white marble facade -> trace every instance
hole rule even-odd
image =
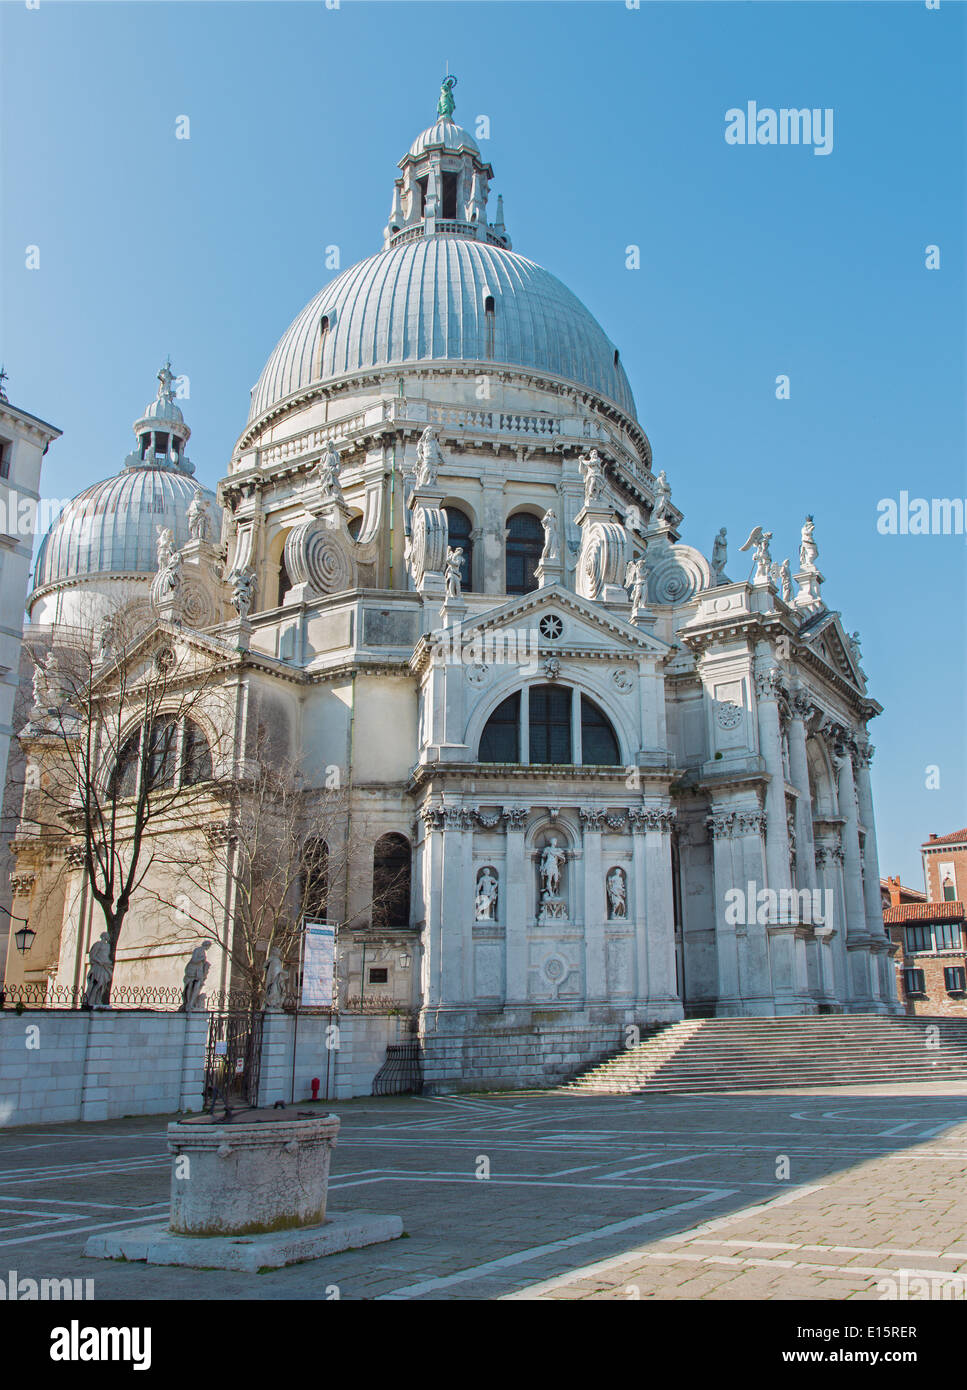
[[[211,641],[230,633],[248,709],[272,716],[312,780],[336,764],[351,778],[354,825],[365,828],[368,855],[384,834],[403,836],[413,861],[409,920],[393,925],[386,991],[418,1010],[431,1080],[541,1080],[620,1043],[626,1026],[678,1019],[685,1013],[739,1015],[895,1009],[894,978],[881,918],[867,723],[880,709],[868,695],[857,644],[824,600],[812,519],[804,522],[797,565],[772,563],[769,533],[756,526],[745,554],[729,563],[724,532],[706,555],[680,540],[683,519],[664,473],[656,470],[617,351],[585,308],[553,276],[512,251],[501,208],[488,222],[490,168],[470,135],[455,124],[444,92],[439,117],[402,159],[382,252],[342,273],[293,321],[252,392],[252,410],[219,489],[226,569],[185,547],[185,572],[196,574]],[[347,937],[364,925],[348,902],[332,905]],[[393,966],[401,939],[411,942],[412,970]],[[186,623],[173,600],[160,615]]]

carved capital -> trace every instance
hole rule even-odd
[[[737,835],[741,836],[765,833],[767,820],[765,812],[760,810],[742,811],[736,813],[735,831]]]
[[[429,805],[423,805],[418,812],[423,822],[426,834],[443,829],[444,819],[441,808]]]
[[[71,868],[82,868],[86,861],[86,856],[85,847],[81,845],[69,845],[65,851],[65,857]]]
[[[736,817],[734,812],[712,812],[706,818],[706,824],[712,838],[716,840],[729,838],[732,836]]]
[[[29,896],[35,879],[35,874],[31,872],[25,872],[23,873],[11,874],[9,880],[13,896]]]
[[[226,821],[206,826],[204,832],[210,847],[215,848],[224,847],[234,844],[238,838],[238,831]]]
[[[587,832],[599,832],[602,828],[605,814],[602,809],[591,807],[580,807],[579,814],[582,827]]]
[[[494,829],[499,827],[501,823],[501,814],[499,810],[495,808],[486,807],[474,807],[471,813],[479,824],[485,829]]]
[[[783,673],[779,667],[771,667],[755,672],[754,679],[757,696],[760,700],[767,699],[778,699],[783,692]]]
[[[628,811],[632,829],[634,833],[644,833],[648,831],[657,831],[668,834],[674,827],[677,813],[674,809],[661,807],[647,806]]]
[[[508,830],[523,831],[525,827],[530,808],[522,806],[503,807],[502,816]]]

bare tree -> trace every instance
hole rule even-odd
[[[270,952],[276,952],[291,978],[299,965],[305,920],[326,920],[337,930],[368,915],[378,921],[385,903],[396,904],[409,885],[409,869],[373,884],[371,847],[351,831],[350,794],[336,768],[330,769],[325,787],[309,788],[297,764],[270,756],[263,732],[256,742],[256,756],[245,764],[246,774],[220,786],[217,793],[224,814],[207,824],[193,845],[184,838],[167,843],[165,873],[155,875],[151,890],[226,954],[230,969],[230,988],[246,1007],[257,1009],[264,1005],[266,965]]]
[[[212,651],[168,624],[144,626],[143,617],[118,611],[93,628],[73,631],[36,660],[33,711],[20,740],[28,757],[20,840],[48,858],[69,853],[85,870],[90,892],[100,909],[109,943],[111,980],[119,941],[133,898],[158,859],[165,831],[209,813],[220,762],[231,756],[228,743],[233,695],[224,680],[224,663],[212,659]]]

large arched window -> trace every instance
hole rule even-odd
[[[320,838],[310,838],[305,843],[303,851],[303,911],[305,916],[313,920],[327,921],[329,884],[329,851],[327,842]]]
[[[372,920],[373,927],[390,929],[409,926],[410,902],[411,851],[409,843],[402,835],[391,833],[383,836],[377,841],[374,851]]]
[[[213,769],[211,751],[205,734],[194,720],[158,717],[141,727],[126,739],[120,751],[110,783],[111,795],[118,799],[137,795],[142,783],[146,792],[192,785],[212,779]]]
[[[480,740],[478,761],[482,763],[509,762],[533,765],[578,764],[589,766],[619,766],[621,761],[618,741],[609,720],[592,701],[572,688],[556,684],[535,685],[504,700],[488,719]]]
[[[472,525],[469,517],[462,511],[454,507],[445,507],[444,511],[447,519],[449,545],[454,548],[461,548],[463,552],[461,575],[461,589],[468,591],[472,590],[472,581],[473,571],[472,562],[473,544],[471,538]]]
[[[505,570],[505,589],[508,594],[527,593],[538,587],[536,570],[544,545],[543,528],[539,519],[529,513],[522,512],[516,514],[509,519],[507,530]]]

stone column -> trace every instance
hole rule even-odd
[[[865,833],[862,867],[867,932],[874,937],[885,936],[879,881],[879,871],[874,809],[870,773],[874,750],[872,744],[865,740],[858,740],[853,753],[853,766],[860,817]]]
[[[777,667],[757,670],[755,677],[760,752],[769,776],[765,794],[766,832],[766,884],[757,884],[757,888],[766,886],[778,893],[791,887],[785,787],[785,772],[782,753],[782,742],[778,700],[782,675]]]
[[[506,833],[505,876],[503,909],[505,920],[505,997],[508,1005],[527,1002],[528,995],[527,958],[527,943],[529,922],[535,914],[536,886],[529,879],[524,840],[528,808],[521,806],[507,806],[502,812]]]
[[[438,807],[424,806],[420,812],[424,827],[422,870],[424,908],[423,955],[423,1007],[428,1010],[438,1008],[442,998],[442,939],[443,813]]]
[[[715,941],[717,965],[717,1012],[726,1015],[741,1014],[741,990],[739,974],[739,955],[736,928],[740,914],[736,911],[728,911],[727,892],[737,888],[745,895],[745,885],[736,883],[732,855],[732,837],[736,813],[713,805],[706,821],[713,846],[713,888]]]
[[[817,887],[814,839],[806,741],[806,722],[814,712],[814,707],[805,692],[797,692],[793,698],[788,735],[790,770],[790,781],[800,794],[796,801],[795,824],[797,851],[797,878],[801,887],[811,890]]]
[[[639,813],[632,811],[630,815],[630,826],[632,833],[632,856],[631,879],[629,886],[629,909],[633,906],[631,917],[635,931],[635,958],[636,998],[641,1009],[645,1010],[652,995],[648,956],[648,916],[646,908],[646,875],[645,830],[644,820]]]
[[[604,811],[597,808],[581,806],[579,813],[582,829],[584,892],[583,908],[585,947],[585,999],[590,1002],[603,1002],[607,995],[605,928],[606,909],[603,877],[601,840]],[[574,884],[570,888],[573,914],[574,900]]]
[[[460,807],[444,807],[441,912],[442,981],[443,1003],[447,1006],[470,1003],[473,997],[473,879],[471,814]]]
[[[649,984],[650,1016],[655,1019],[680,1019],[684,1014],[676,986],[674,908],[672,881],[671,834],[676,812],[666,805],[651,805],[631,813],[633,827],[637,815],[644,825],[645,893],[647,928],[647,972]]]
[[[756,894],[764,885],[765,853],[764,838],[767,832],[768,815],[757,809],[743,809],[735,812],[733,860],[740,885],[745,887],[750,903],[745,926],[738,926],[736,932],[739,956],[739,972],[743,1014],[757,1015],[774,1013],[774,992],[767,926],[758,920]]]
[[[824,913],[827,919],[823,929],[820,955],[823,962],[823,978],[834,1003],[844,1005],[850,996],[849,968],[845,942],[845,921],[842,867],[842,850],[837,836],[824,835],[817,841],[814,853],[819,888],[823,895]],[[826,932],[825,927],[831,927],[833,932]]]
[[[875,994],[873,985],[859,840],[857,803],[851,756],[844,732],[840,730],[834,737],[833,761],[837,772],[837,792],[839,812],[842,820],[842,839],[846,926],[846,945],[850,960],[851,1003],[861,1009],[872,1008]]]

